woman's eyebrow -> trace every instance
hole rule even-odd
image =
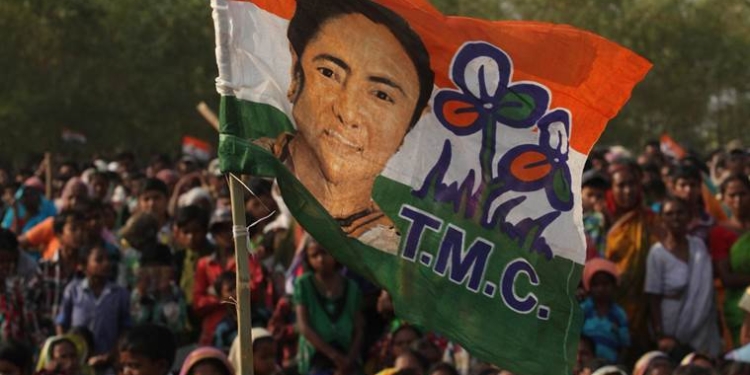
[[[346,71],[347,73],[351,72],[351,69],[349,65],[341,59],[332,55],[328,54],[319,54],[319,55],[314,56],[313,61],[317,61],[321,60],[328,61],[338,66],[342,69]]]
[[[371,76],[367,79],[372,82],[381,83],[396,89],[400,91],[404,96],[407,96],[402,87],[392,80],[390,78],[377,76]]]

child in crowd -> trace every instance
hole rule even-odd
[[[277,353],[276,347],[277,347],[272,335],[266,330],[262,328],[255,328],[252,330],[253,344],[253,351],[254,361],[253,366],[255,375],[273,375],[279,373],[280,369],[276,363]]]
[[[624,351],[630,346],[630,338],[627,317],[623,309],[614,302],[614,294],[619,277],[615,264],[608,260],[600,258],[595,258],[586,262],[583,277],[584,289],[590,294],[581,304],[584,316],[584,322],[581,333],[592,339],[595,345],[594,350],[596,357],[605,359],[611,363],[618,363],[623,359]]]
[[[210,230],[216,244],[215,251],[199,260],[196,267],[192,306],[195,313],[203,319],[201,338],[199,342],[203,345],[208,345],[212,342],[214,330],[226,313],[226,307],[222,306],[219,296],[220,291],[213,288],[217,279],[223,272],[236,270],[236,265],[231,228],[231,212],[225,209],[215,211],[211,220]],[[272,284],[268,281],[267,276],[256,257],[248,256],[250,276],[250,283],[254,324],[259,322],[258,318],[267,317],[268,314],[260,314],[267,308],[265,296],[272,293]],[[265,324],[265,320],[261,320],[261,324]]]
[[[75,326],[84,326],[90,329],[94,336],[94,347],[92,351],[94,355],[89,361],[91,365],[97,367],[107,365],[110,361],[109,353],[115,346],[117,339],[122,332],[131,325],[129,297],[128,292],[109,279],[111,274],[111,264],[106,249],[100,244],[82,250],[79,255],[80,267],[84,272],[85,278],[72,281],[68,284],[63,295],[61,308],[56,320],[58,335]]]
[[[170,225],[170,219],[167,210],[167,205],[169,194],[168,186],[160,179],[150,178],[145,180],[138,198],[138,212],[147,212],[153,214],[158,220],[160,229],[159,234],[159,241],[163,244],[170,245],[172,240],[172,235]]]
[[[298,328],[300,333],[298,357],[298,369],[300,374],[354,374],[360,366],[359,361],[363,335],[363,317],[360,310],[362,301],[361,293],[354,282],[343,277],[340,273],[340,266],[329,253],[309,236],[304,245],[306,268],[310,271],[296,280],[293,299],[295,304]]]
[[[54,218],[53,229],[59,240],[59,246],[50,259],[40,262],[39,267],[40,271],[39,276],[30,286],[30,291],[35,294],[34,298],[38,303],[43,326],[52,334],[54,330],[53,323],[59,311],[65,287],[78,276],[78,253],[85,241],[85,217],[83,212],[75,209],[70,209],[62,212]]]
[[[237,334],[238,325],[237,324],[237,317],[235,301],[236,301],[236,273],[229,271],[224,271],[215,281],[213,287],[218,294],[220,301],[224,306],[223,316],[215,328],[213,340],[213,346],[223,350],[228,351]]]
[[[133,327],[121,338],[118,344],[118,366],[120,375],[168,375],[175,358],[176,346],[174,337],[170,330],[163,326],[151,324],[144,324]]]
[[[253,363],[254,375],[274,375],[282,373],[280,368],[277,364],[277,344],[271,332],[263,328],[257,327],[252,329]],[[233,342],[228,357],[230,362],[233,366],[235,371],[239,371],[239,365],[241,360],[241,356],[239,350],[239,339],[237,336]]]
[[[683,165],[677,167],[672,171],[671,176],[673,182],[672,189],[672,194],[686,202],[689,217],[688,226],[688,233],[702,240],[707,246],[710,229],[716,224],[716,220],[706,212],[702,196],[703,182],[701,172],[697,167],[691,166]]]
[[[659,351],[650,351],[639,358],[634,367],[632,374],[635,375],[671,375],[674,366],[667,354]]]
[[[120,231],[121,259],[118,265],[119,270],[118,275],[118,284],[123,287],[131,290],[136,284],[142,252],[143,249],[155,246],[158,242],[159,223],[157,218],[153,214],[145,212],[139,212],[129,218],[125,225]]]
[[[143,250],[138,275],[138,280],[131,294],[131,314],[135,324],[153,323],[167,326],[175,336],[178,342],[186,339],[187,321],[187,307],[182,292],[173,280],[172,254],[167,246],[157,243],[153,243]]]
[[[607,224],[605,213],[605,195],[610,186],[609,180],[602,174],[594,170],[590,170],[583,174],[582,181],[582,196],[583,218],[584,230],[587,237],[593,245],[596,253],[600,257],[604,255]]]
[[[208,232],[209,225],[210,213],[203,208],[194,205],[178,208],[175,218],[174,226],[175,240],[175,245],[183,250],[177,251],[175,259],[177,267],[177,276],[179,280],[179,284],[185,294],[187,303],[192,305],[194,296],[196,278],[199,277],[196,273],[197,264],[200,258],[212,253],[214,249],[206,237]]]
[[[179,375],[234,375],[234,369],[227,357],[223,352],[215,348],[209,347],[201,347],[191,352],[186,358],[180,371]]]

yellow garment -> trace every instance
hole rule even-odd
[[[195,273],[198,260],[201,256],[198,252],[191,249],[185,249],[185,255],[183,263],[182,274],[180,277],[179,285],[184,294],[187,305],[191,306],[193,302],[193,293],[195,277]]]
[[[48,338],[45,342],[40,353],[35,372],[43,370],[52,360],[52,347],[56,344],[62,341],[69,341],[75,346],[79,364],[79,375],[93,375],[94,373],[91,367],[87,365],[86,360],[88,353],[88,346],[83,338],[75,334],[66,334]]]
[[[387,368],[383,370],[382,370],[375,375],[391,375],[395,374],[398,370],[395,368]]]
[[[644,296],[644,286],[646,270],[646,260],[650,247],[659,240],[656,232],[659,227],[658,218],[651,212],[644,208],[631,211],[624,215],[614,224],[608,233],[606,243],[606,257],[615,264],[620,275],[616,296],[616,300],[626,312],[633,338],[648,338],[647,319],[647,306]]]

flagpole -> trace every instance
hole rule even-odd
[[[241,183],[231,174],[229,181],[232,217],[234,225],[233,231],[234,235],[235,255],[237,268],[236,277],[238,330],[240,361],[236,370],[237,375],[253,375],[252,329],[251,308],[250,274],[249,267],[247,226],[245,214],[244,192]]]
[[[52,195],[53,191],[52,190],[52,157],[50,152],[44,152],[45,176],[45,194],[48,199],[53,200],[54,198]]]

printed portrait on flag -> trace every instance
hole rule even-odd
[[[640,56],[596,35],[569,26],[532,22],[489,21],[444,16],[424,0],[212,0],[218,69],[217,90],[221,96],[219,156],[222,171],[274,178],[289,211],[308,233],[346,267],[390,292],[398,317],[440,333],[479,358],[521,375],[569,374],[575,360],[581,316],[575,297],[585,256],[580,195],[581,174],[587,155],[609,120],[615,116],[651,65]]]
[[[292,61],[291,83],[287,94],[292,106],[292,116],[297,130],[296,134],[284,133],[275,140],[261,139],[257,143],[264,144],[289,167],[300,181],[338,222],[346,233],[376,248],[396,253],[399,239],[391,219],[384,214],[371,197],[375,179],[402,144],[405,136],[414,126],[425,110],[433,88],[433,73],[430,67],[428,52],[420,38],[402,17],[382,5],[369,1],[308,1],[299,1],[287,31]]]

